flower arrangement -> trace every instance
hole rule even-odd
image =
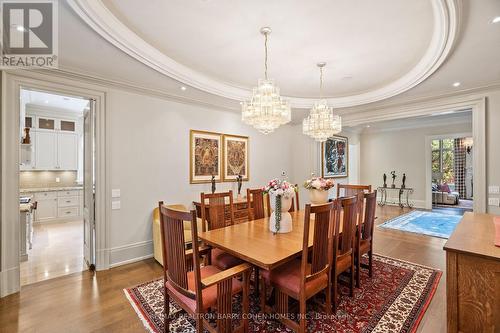
[[[319,177],[313,177],[313,178],[306,180],[303,187],[309,190],[314,190],[312,189],[327,191],[333,187],[334,185],[334,181],[330,179],[326,179]]]
[[[264,188],[264,192],[270,195],[271,199],[271,207],[272,213],[269,221],[270,227],[274,234],[282,232],[289,232],[291,229],[291,217],[288,211],[291,207],[292,199],[297,190],[296,186],[286,181],[277,179],[272,179]],[[285,226],[283,229],[282,220],[284,220]]]
[[[264,192],[270,194],[272,194],[276,196],[281,196],[287,198],[291,197],[294,195],[297,190],[296,186],[286,181],[277,179],[272,179],[264,188]]]

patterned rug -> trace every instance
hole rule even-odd
[[[434,294],[442,273],[438,270],[391,258],[374,254],[373,275],[372,279],[368,277],[366,270],[362,269],[361,288],[356,290],[353,298],[349,297],[349,288],[347,283],[341,283],[339,289],[341,296],[338,310],[335,315],[328,316],[318,303],[324,303],[323,296],[319,295],[315,302],[308,302],[308,332],[415,332]],[[162,279],[158,279],[124,290],[125,294],[147,330],[151,332],[163,332],[163,294]],[[270,317],[259,313],[258,299],[251,294],[251,309],[250,332],[293,332]],[[171,332],[195,332],[195,322],[179,306],[171,301],[170,306],[170,313],[173,319],[170,325]],[[235,296],[235,313],[239,313],[239,296]]]
[[[393,229],[443,238],[448,238],[455,229],[462,218],[461,215],[446,214],[434,212],[414,210],[407,214],[401,215],[383,223],[378,227]]]

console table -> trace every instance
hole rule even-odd
[[[378,187],[377,190],[380,194],[380,200],[378,204],[382,206],[386,205],[387,203],[394,204],[398,204],[401,208],[408,207],[410,208],[414,206],[413,205],[409,200],[409,196],[414,192],[413,188],[389,187]],[[399,197],[399,202],[387,202],[387,192],[389,191],[397,191],[399,192],[398,199]]]

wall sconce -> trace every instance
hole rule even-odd
[[[473,146],[473,138],[465,138],[464,143],[464,145],[468,154],[470,154]]]

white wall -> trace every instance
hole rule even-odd
[[[382,176],[385,172],[388,178],[387,182],[389,186],[392,182],[390,174],[392,170],[396,171],[397,177],[395,182],[398,187],[401,184],[403,172],[407,177],[406,186],[414,188],[414,192],[410,197],[418,207],[424,207],[426,194],[426,169],[425,140],[426,136],[460,133],[472,133],[472,123],[466,123],[464,124],[456,124],[450,125],[399,130],[381,131],[370,133],[363,133],[361,136],[361,182],[364,184],[370,184],[375,188],[383,184]],[[395,191],[388,193],[388,197],[397,198],[398,193]]]
[[[292,152],[293,178],[299,184],[301,207],[310,202],[308,191],[303,188],[303,184],[306,179],[310,178],[312,172],[317,176],[321,176],[321,144],[317,143],[312,139],[302,133],[302,125],[294,125],[292,130],[293,154]],[[348,137],[349,148],[348,169],[349,167],[348,177],[334,179],[335,183],[342,183],[359,184],[359,160],[360,146],[359,135],[345,130],[340,135]],[[336,195],[336,187],[330,190],[329,197],[333,199]]]
[[[291,181],[300,181],[293,178],[292,171],[292,129],[289,125],[278,129],[275,133],[264,135],[243,124],[238,113],[223,112],[192,105],[181,104],[143,95],[112,89],[107,95],[108,130],[110,135],[111,188],[121,190],[121,210],[112,210],[110,227],[111,265],[135,258],[150,255],[152,251],[152,211],[160,199],[168,203],[180,203],[189,206],[193,200],[199,200],[200,192],[210,192],[210,184],[189,184],[189,130],[194,129],[250,136],[250,181],[243,184],[242,193],[249,187],[263,187],[268,179],[281,176],[281,171],[285,171]],[[236,183],[217,183],[217,191],[231,189],[237,191]]]

